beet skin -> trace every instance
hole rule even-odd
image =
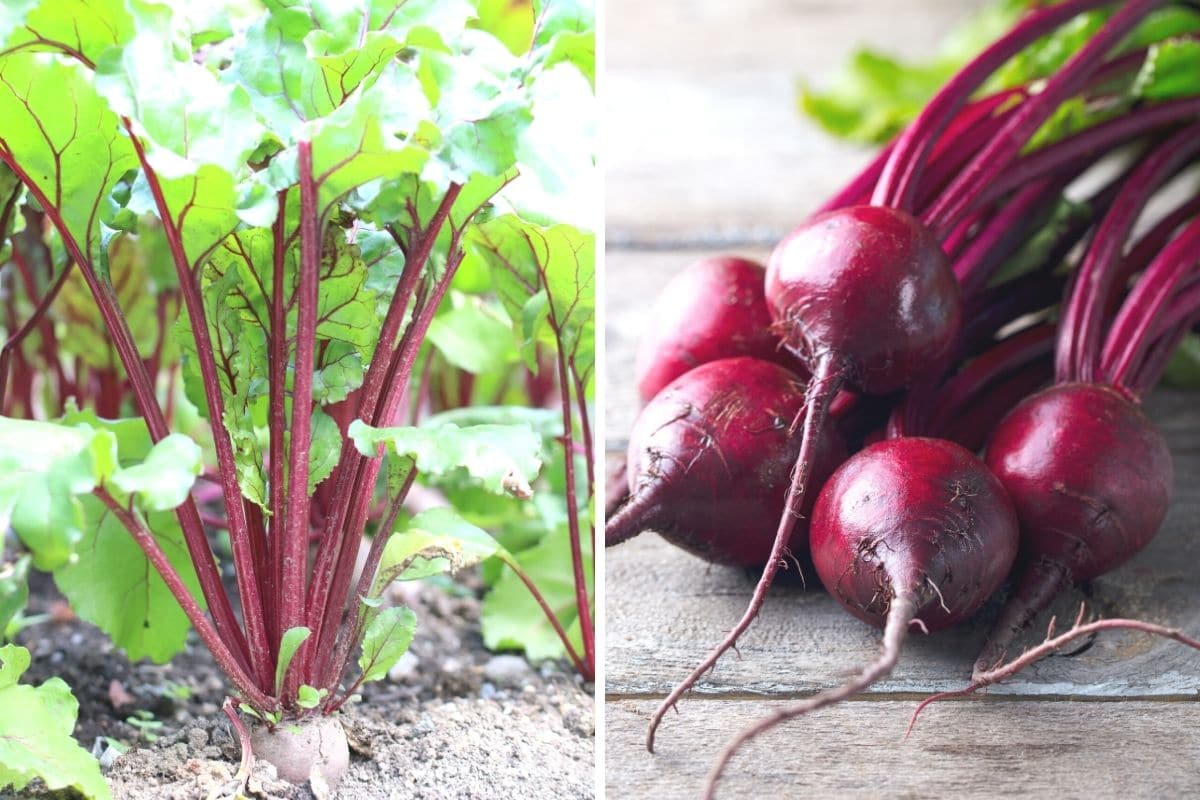
[[[713,361],[685,374],[660,392],[641,412],[632,431],[627,459],[630,499],[625,508],[637,511],[629,521],[619,513],[612,518],[610,528],[632,525],[655,530],[672,543],[712,563],[761,567],[768,559],[799,443],[787,430],[804,404],[805,381],[777,364],[746,357]],[[835,430],[823,437],[814,471],[818,482],[827,476],[846,454]],[[807,551],[806,526],[798,526],[790,548],[799,557]]]
[[[1006,578],[1017,553],[1018,519],[1002,485],[978,458],[960,446],[945,440],[917,437],[882,440],[851,457],[826,482],[814,506],[810,537],[815,570],[828,590],[851,613],[877,627],[884,627],[891,601],[898,594],[911,593],[916,601],[916,617],[932,632],[960,622],[974,614]]]

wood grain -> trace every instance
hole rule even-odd
[[[1150,798],[1194,796],[1196,775],[1200,765],[1200,704],[1193,702],[1082,702],[982,701],[946,703],[930,708],[909,740],[902,738],[914,701],[854,701],[774,729],[736,756],[718,793],[720,800],[779,798],[1009,798],[1021,796],[1055,798]],[[640,746],[654,702],[625,700],[606,704],[606,797],[610,800],[690,800],[697,797],[712,760],[732,734],[779,705],[765,700],[707,700],[691,704],[664,724],[655,756]]]

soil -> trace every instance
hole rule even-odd
[[[483,646],[479,628],[478,586],[421,582],[397,585],[392,598],[415,609],[419,622],[411,649],[386,680],[364,686],[363,701],[340,714],[350,743],[351,767],[336,792],[330,793],[321,786],[293,786],[276,778],[274,767],[259,760],[247,783],[245,796],[253,798],[311,798],[339,800],[538,798],[569,800],[594,797],[595,732],[593,686],[583,684],[565,663],[548,662],[535,668],[517,656],[491,654]],[[36,683],[56,674],[70,685],[81,706],[75,734],[81,745],[99,757],[116,800],[233,798],[238,790],[239,747],[221,710],[226,687],[207,650],[195,640],[169,664],[131,663],[97,629],[73,618],[46,578],[31,579],[30,613],[50,613],[52,620],[29,627],[17,637],[34,658],[24,681]],[[31,786],[20,796],[42,798],[68,797]],[[0,791],[0,800],[16,796]]]

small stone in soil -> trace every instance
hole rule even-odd
[[[422,714],[420,718],[412,727],[410,731],[410,738],[418,738],[432,733],[435,729],[432,719],[428,714]]]
[[[107,772],[122,754],[114,747],[104,746],[97,757],[101,770]]]
[[[407,682],[417,676],[418,667],[420,660],[418,656],[410,651],[406,651],[397,662],[388,672],[388,678],[393,682]]]
[[[202,750],[208,745],[209,739],[207,731],[201,728],[192,728],[187,733],[187,738],[188,744],[195,753]]]
[[[484,668],[484,673],[487,679],[498,686],[504,686],[516,688],[525,683],[531,675],[532,671],[528,663],[520,656],[502,654],[494,656],[487,662]]]

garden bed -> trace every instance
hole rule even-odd
[[[415,609],[419,622],[412,648],[385,681],[365,685],[365,704],[342,715],[351,745],[351,768],[333,798],[593,798],[594,706],[590,685],[583,685],[565,664],[548,662],[535,669],[518,656],[492,654],[484,649],[479,632],[478,585],[401,584],[395,598]],[[29,613],[48,613],[51,619],[24,630],[17,641],[30,649],[34,660],[24,680],[37,684],[55,674],[69,683],[81,705],[75,739],[99,755],[116,799],[233,797],[240,752],[221,709],[225,686],[208,652],[196,642],[169,664],[131,663],[98,630],[72,616],[46,579],[32,581]],[[313,798],[309,787],[293,787],[276,779],[273,767],[259,762],[247,786],[250,798]],[[54,797],[31,786],[21,796]],[[17,796],[0,791],[0,799]]]

